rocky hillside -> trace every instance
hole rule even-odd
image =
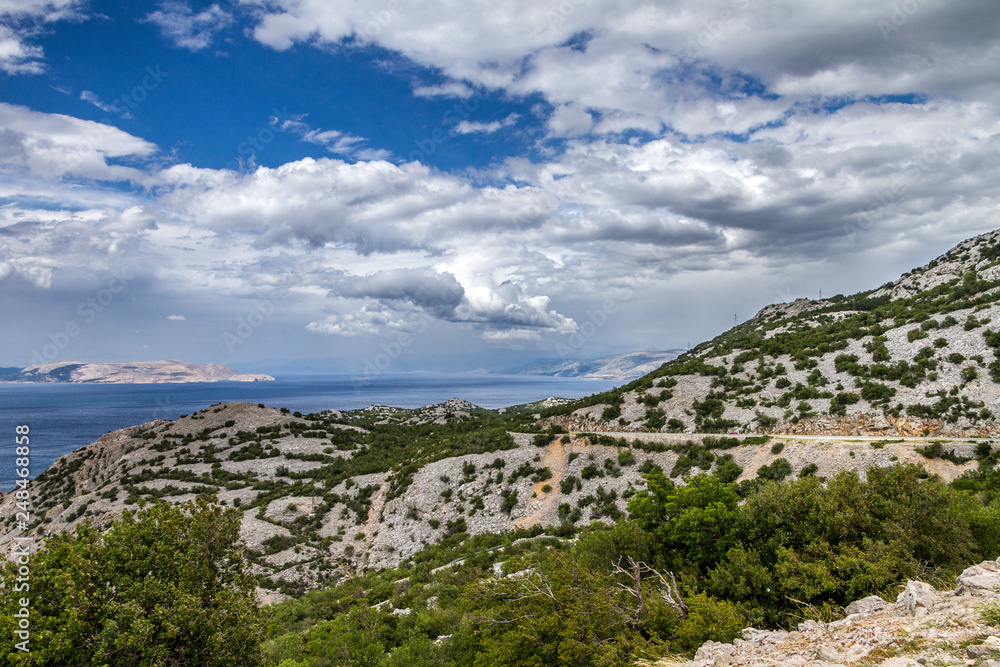
[[[302,415],[246,403],[220,404],[174,421],[158,421],[107,434],[98,441],[61,458],[30,484],[33,512],[29,525],[17,525],[14,493],[0,499],[0,546],[25,533],[43,537],[87,521],[103,527],[124,511],[155,499],[178,503],[205,494],[243,513],[241,536],[264,594],[274,600],[363,570],[398,565],[443,539],[541,526],[569,528],[622,517],[629,498],[644,485],[643,474],[659,468],[675,480],[703,470],[743,485],[793,476],[824,476],[912,462],[949,481],[978,466],[998,462],[994,444],[969,438],[1000,436],[1000,363],[994,351],[1000,344],[1000,271],[1000,231],[965,242],[932,263],[872,292],[771,306],[747,322],[617,390],[578,401],[550,400],[491,412],[458,399],[412,411],[377,405],[362,410]],[[738,432],[737,437],[693,435],[697,432]],[[929,436],[934,441],[902,441],[898,435]],[[869,434],[870,438],[836,439],[833,434]]]
[[[926,665],[978,665],[982,667],[1000,667],[1000,561],[987,561],[967,569],[959,576],[955,590],[939,591],[927,583],[910,581],[892,604],[873,595],[848,605],[845,618],[827,623],[809,620],[790,631],[766,631],[749,628],[734,643],[707,642],[684,667],[779,665],[790,667],[832,667],[854,665],[889,667],[922,667]],[[678,663],[662,662],[655,667],[667,667]]]
[[[32,365],[18,371],[0,376],[0,381],[15,382],[59,382],[104,384],[109,383],[127,384],[144,383],[183,383],[233,381],[240,382],[274,381],[274,377],[263,374],[242,374],[222,364],[199,365],[174,360],[166,361],[105,363],[55,362]]]
[[[41,537],[88,521],[103,527],[126,510],[155,499],[181,503],[204,493],[243,512],[242,537],[264,594],[279,600],[278,591],[293,594],[365,569],[394,566],[450,535],[495,533],[534,526],[582,525],[622,517],[629,497],[644,485],[642,474],[658,466],[680,482],[681,476],[710,469],[736,482],[804,475],[831,476],[844,469],[857,470],[862,477],[870,467],[915,462],[948,481],[977,466],[976,460],[995,456],[989,443],[941,442],[920,453],[915,442],[808,440],[760,437],[692,437],[665,433],[628,434],[628,438],[599,434],[540,432],[534,425],[541,410],[559,405],[558,400],[492,412],[458,399],[413,411],[377,406],[351,412],[330,411],[306,416],[247,403],[220,404],[174,421],[157,421],[107,434],[94,443],[62,457],[30,484],[34,519],[26,532],[17,525],[13,492],[0,500],[0,546],[25,533]]]
[[[671,431],[899,435],[966,437],[1000,435],[1000,237],[999,230],[963,242],[934,261],[872,291],[814,301],[805,299],[765,307],[752,319],[695,348],[639,380],[566,409],[548,413],[568,426],[591,429]]]

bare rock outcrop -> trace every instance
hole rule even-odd
[[[748,628],[732,644],[707,641],[684,667],[746,667],[764,665],[777,665],[789,667],[826,667],[863,665],[867,667],[925,667],[929,665],[978,665],[982,667],[1000,667],[1000,627],[985,624],[981,612],[985,605],[1000,601],[1000,561],[986,561],[964,571],[958,578],[958,587],[953,591],[938,591],[927,583],[910,581],[892,605],[874,595],[854,602],[845,609],[849,614],[841,620],[828,623],[810,620],[800,624],[795,631],[770,631]]]
[[[996,561],[987,561],[966,569],[957,579],[956,595],[966,594],[983,596],[1000,592],[1000,558]]]

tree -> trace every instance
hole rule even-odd
[[[678,486],[656,471],[645,476],[648,490],[636,494],[629,502],[630,516],[645,530],[656,535],[669,569],[679,570],[687,564],[694,564],[703,569],[711,567],[724,555],[732,543],[732,527],[739,513],[737,503],[739,499],[733,484],[724,483],[714,476],[701,474],[691,478],[686,486]]]
[[[519,576],[500,579],[482,579],[470,585],[464,593],[469,618],[473,621],[472,632],[477,641],[472,661],[458,663],[478,666],[538,667],[547,666],[570,667],[613,667],[632,664],[643,652],[656,656],[666,647],[655,637],[645,638],[639,629],[647,615],[663,614],[661,597],[652,592],[643,611],[632,595],[616,585],[609,574],[589,570],[581,565],[571,553],[553,552],[539,554],[531,563],[532,567]]]
[[[259,665],[263,620],[255,599],[253,579],[244,571],[241,549],[237,546],[240,514],[202,500],[180,506],[158,504],[115,521],[104,535],[85,523],[74,532],[54,536],[30,560],[30,591],[17,593],[9,585],[0,589],[0,633],[12,638],[21,596],[30,599],[30,654],[19,651],[6,641],[0,649],[0,663],[26,665],[71,665],[162,666],[199,665],[215,667]],[[6,563],[2,574],[8,583],[16,577],[17,563]]]

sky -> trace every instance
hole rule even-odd
[[[718,334],[770,303],[873,289],[970,237],[997,228],[1000,187],[1000,4],[992,0],[461,0],[263,0],[110,3],[97,0],[0,0],[0,365],[171,359],[228,365],[244,372],[380,373],[414,371],[506,371],[552,360],[585,359],[642,350],[682,349]]]

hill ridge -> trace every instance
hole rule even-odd
[[[818,300],[803,299],[765,306],[754,317],[701,344],[640,379],[549,415],[565,418],[561,423],[584,429],[638,431],[733,431],[749,433],[822,433],[845,435],[937,435],[949,437],[992,437],[1000,435],[997,418],[1000,413],[1000,334],[989,325],[1000,322],[1000,229],[965,241],[930,262],[874,290]]]

